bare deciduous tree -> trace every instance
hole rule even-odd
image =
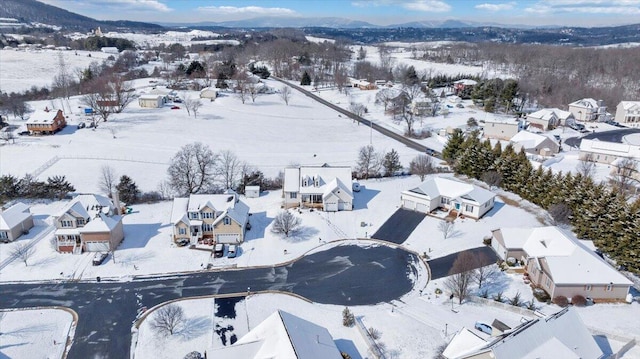
[[[614,162],[615,170],[611,176],[611,180],[614,190],[620,195],[627,200],[633,194],[635,186],[638,184],[640,178],[640,174],[637,161],[631,158],[620,158]]]
[[[410,173],[414,174],[419,176],[422,182],[427,175],[436,172],[434,167],[432,158],[426,155],[417,155],[410,163]]]
[[[28,261],[35,253],[35,247],[30,246],[26,243],[18,243],[10,252],[11,256],[21,260],[27,267],[28,265]]]
[[[473,280],[473,273],[475,260],[472,254],[468,251],[464,251],[457,256],[449,273],[450,275],[445,281],[445,287],[450,290],[452,294],[458,298],[460,305],[464,299],[469,296],[470,292],[469,286]]]
[[[178,331],[186,322],[186,318],[182,307],[176,304],[168,304],[156,310],[151,321],[151,326],[159,335],[166,336],[172,335]]]
[[[483,173],[481,177],[481,180],[486,183],[490,186],[500,186],[502,182],[502,176],[499,172],[495,171],[488,171],[484,173]]]
[[[3,131],[1,134],[3,141],[4,139],[7,143],[11,142],[13,145],[15,142],[15,136],[13,132],[14,131]]]
[[[443,238],[446,239],[453,234],[455,225],[453,221],[444,220],[439,223],[438,226],[439,231],[443,234]]]
[[[183,146],[180,150],[172,159],[168,171],[169,181],[174,191],[180,195],[186,195],[207,190],[213,185],[217,159],[217,156],[207,145],[197,142]]]
[[[595,171],[595,166],[594,157],[592,153],[588,153],[580,158],[578,164],[576,168],[577,172],[584,177],[592,177]]]
[[[111,79],[110,86],[113,92],[113,99],[114,103],[113,110],[116,113],[121,113],[135,98],[135,92],[131,86],[122,77],[118,75],[114,75]]]
[[[117,177],[115,171],[112,166],[106,165],[101,166],[101,173],[99,183],[100,190],[101,190],[109,196],[111,196],[116,185]]]
[[[225,189],[235,188],[241,176],[243,165],[242,161],[230,150],[225,150],[219,154],[217,163],[216,168],[216,173],[221,180]]]
[[[192,112],[193,113],[195,118],[197,118],[197,113],[202,105],[202,104],[199,98],[193,98],[189,96],[185,96],[183,100],[183,103],[186,110],[189,116]]]
[[[563,203],[556,203],[549,206],[548,213],[552,224],[557,226],[560,225],[566,225],[570,223],[570,218],[572,214],[570,207]]]
[[[279,95],[285,104],[287,107],[291,99],[292,93],[292,91],[290,87],[286,85],[284,85],[281,89]]]
[[[250,83],[247,88],[249,95],[252,101],[252,103],[255,103],[255,101],[259,95],[259,87],[257,83]]]
[[[482,286],[482,285],[496,278],[500,271],[495,264],[487,265],[482,265],[484,264],[489,262],[489,261],[486,255],[481,252],[475,259],[478,264],[478,268],[475,269],[473,273],[473,277],[478,286],[479,290]]]
[[[360,117],[363,116],[366,110],[366,107],[363,105],[359,103],[351,102],[349,106],[349,111],[356,115]]]
[[[379,174],[380,168],[380,163],[381,165],[380,155],[377,153],[372,145],[360,147],[359,154],[357,165],[357,170],[359,174],[362,178],[368,179],[370,176]]]
[[[279,213],[275,218],[273,222],[272,228],[272,232],[277,233],[281,233],[288,237],[299,229],[302,223],[301,219],[293,215],[291,212],[284,210]]]

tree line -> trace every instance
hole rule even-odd
[[[483,181],[492,186],[498,186],[523,198],[549,211],[553,223],[560,225],[566,224],[572,226],[573,230],[579,238],[591,240],[605,254],[629,271],[640,273],[640,262],[637,258],[640,251],[640,197],[632,201],[615,186],[609,186],[604,183],[596,183],[590,176],[560,172],[554,173],[549,169],[545,170],[541,167],[533,169],[524,151],[515,152],[510,143],[503,150],[499,142],[493,148],[489,141],[480,141],[476,133],[465,137],[459,129],[452,136],[443,150],[443,157],[451,166],[455,173]]]

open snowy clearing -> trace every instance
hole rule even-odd
[[[32,309],[8,310],[0,311],[0,357],[5,358],[62,358],[66,348],[68,335],[73,339],[73,317],[70,312],[61,309],[39,308]]]

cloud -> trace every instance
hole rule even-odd
[[[263,16],[294,16],[299,14],[295,11],[287,8],[268,8],[256,6],[237,7],[231,6],[205,6],[203,7],[199,7],[197,10],[201,11],[214,12],[218,14],[231,15],[240,15]]]
[[[72,11],[75,9],[100,9],[104,10],[104,8],[134,11],[148,11],[169,12],[174,10],[158,0],[81,0],[39,0],[45,3]]]
[[[451,6],[445,2],[440,0],[408,0],[410,1],[402,0],[359,0],[351,2],[351,5],[357,7],[367,7],[371,6],[375,7],[380,6],[400,6],[404,9],[425,12],[446,12],[451,10]]]
[[[526,12],[537,14],[562,13],[604,14],[616,14],[631,15],[640,14],[640,0],[542,0],[530,7],[525,8]]]
[[[513,9],[516,4],[515,2],[510,2],[508,3],[495,4],[489,3],[485,3],[476,5],[475,8],[481,10],[493,11],[493,12],[509,10]]]

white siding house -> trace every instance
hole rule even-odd
[[[138,99],[139,106],[145,108],[159,108],[163,106],[164,102],[164,96],[157,94],[142,94]]]
[[[621,101],[618,105],[616,111],[615,117],[615,121],[622,125],[633,128],[640,128],[640,101]]]
[[[448,210],[456,211],[459,216],[463,216],[478,219],[492,209],[494,205],[495,193],[476,186],[447,178],[439,177],[435,177],[424,182],[415,188],[401,193],[401,206],[406,209],[412,210],[425,213],[429,213],[437,208],[444,208]]]
[[[585,98],[569,104],[569,112],[571,112],[576,120],[581,121],[594,121],[602,119],[606,116],[606,107],[601,100],[599,101],[592,98]]]
[[[327,165],[321,166],[304,166],[293,168],[286,168],[284,179],[284,204],[286,208],[297,207],[306,207],[317,208],[327,211],[333,211],[352,210],[353,206],[352,177],[350,167],[331,167]]]

